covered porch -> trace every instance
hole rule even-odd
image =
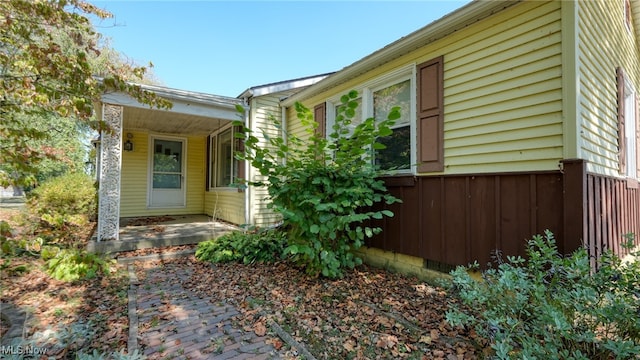
[[[103,95],[97,115],[110,129],[102,132],[97,154],[98,158],[97,175],[99,183],[98,223],[95,243],[116,241],[129,242],[128,236],[136,232],[121,232],[122,218],[132,218],[166,216],[175,217],[191,215],[214,215],[210,209],[218,207],[213,197],[207,196],[211,165],[209,135],[230,126],[233,121],[242,120],[236,109],[236,105],[243,105],[240,99],[160,87],[142,85],[143,89],[154,92],[158,96],[170,101],[174,105],[168,110],[151,108],[122,93],[110,93]],[[175,224],[162,225],[171,229]]]

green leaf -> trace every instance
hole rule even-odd
[[[393,107],[391,111],[389,113],[387,118],[389,119],[387,120],[396,120],[400,118],[401,116],[401,108],[399,107]]]
[[[313,234],[318,234],[320,230],[320,227],[318,225],[314,224],[310,226],[310,232]]]

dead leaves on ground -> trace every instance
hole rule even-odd
[[[365,267],[357,269],[338,280],[312,278],[284,263],[271,265],[257,264],[247,266],[236,264],[221,264],[213,265],[190,258],[175,260],[193,269],[192,277],[184,286],[189,289],[212,297],[213,301],[224,301],[236,306],[242,314],[238,320],[243,328],[260,336],[267,336],[269,320],[275,321],[288,331],[296,341],[301,342],[319,359],[342,358],[373,359],[387,358],[428,359],[473,359],[477,358],[471,335],[452,328],[445,322],[444,315],[452,299],[443,289],[430,286],[414,278]]]

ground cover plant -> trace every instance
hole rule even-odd
[[[387,193],[383,182],[379,177],[379,167],[373,163],[374,153],[386,147],[378,140],[392,134],[391,126],[401,116],[398,106],[390,109],[387,119],[381,121],[371,118],[361,121],[358,125],[352,123],[358,106],[356,90],[342,96],[334,126],[328,140],[316,130],[317,125],[310,110],[300,103],[296,103],[297,115],[306,131],[304,139],[281,129],[286,135],[286,140],[281,137],[270,137],[267,133],[262,134],[263,141],[248,128],[236,136],[245,140],[245,151],[237,156],[248,161],[259,171],[263,178],[247,183],[251,186],[267,186],[270,199],[270,206],[281,215],[288,235],[288,245],[283,251],[293,262],[304,267],[309,274],[335,278],[343,275],[343,270],[361,264],[361,260],[351,251],[361,247],[365,240],[380,232],[381,228],[370,225],[371,220],[394,216],[392,211],[374,208],[375,204],[388,205],[400,200]],[[275,127],[281,126],[274,120]],[[239,106],[238,111],[245,111]]]
[[[279,260],[282,256],[286,243],[286,234],[276,229],[268,230],[257,229],[246,232],[240,231],[236,231],[225,234],[215,239],[199,243],[197,249],[195,256],[200,260],[207,261],[214,263],[227,262],[240,262],[246,264],[251,264],[257,262],[273,262]]]
[[[637,359],[640,352],[640,264],[639,253],[635,253],[635,260],[625,263],[610,251],[605,252],[598,262],[598,271],[592,268],[589,256],[583,247],[568,256],[560,256],[552,233],[547,232],[542,236],[538,235],[528,242],[526,259],[519,257],[507,257],[507,261],[500,261],[497,266],[482,273],[482,281],[472,280],[466,267],[459,267],[452,273],[455,292],[468,307],[464,308],[452,308],[447,314],[447,319],[451,324],[471,328],[484,338],[490,339],[491,357],[499,359],[533,359],[537,358],[576,359]]]
[[[128,280],[125,272],[115,266],[114,262],[96,254],[90,254],[85,251],[86,243],[94,228],[93,224],[89,221],[91,212],[95,209],[95,187],[86,175],[73,174],[42,184],[32,195],[26,210],[0,208],[0,297],[3,302],[24,310],[23,339],[15,339],[11,344],[14,348],[31,346],[47,350],[46,356],[53,359],[84,358],[101,355],[105,358],[122,358],[124,353],[112,354],[126,348],[128,332],[127,299]],[[3,330],[9,324],[3,323]]]

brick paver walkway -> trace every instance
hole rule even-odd
[[[152,359],[278,359],[278,354],[272,346],[265,343],[266,337],[258,337],[254,332],[246,332],[231,325],[232,317],[238,314],[235,308],[227,304],[213,303],[207,298],[202,298],[182,286],[182,282],[190,276],[186,270],[173,262],[157,263],[132,263],[137,270],[137,279],[133,279],[129,296],[135,296],[135,313],[130,308],[130,318],[133,332],[137,331],[137,350]]]

